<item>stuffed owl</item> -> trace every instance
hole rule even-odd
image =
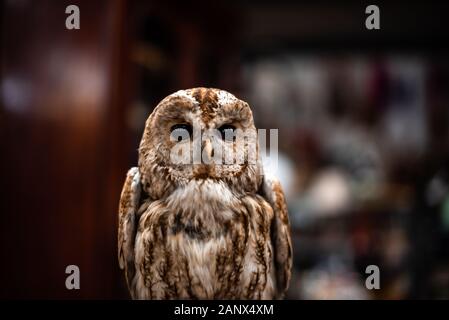
[[[265,176],[258,153],[258,142],[254,135],[246,135],[246,139],[236,139],[236,132],[255,132],[255,128],[251,109],[248,104],[223,90],[204,88],[177,91],[162,100],[147,119],[143,136],[140,144],[138,166],[129,169],[122,191],[119,206],[118,241],[118,256],[120,268],[124,271],[130,293],[133,299],[273,299],[282,298],[289,285],[292,265],[292,252],[289,220],[283,192],[278,180]],[[230,155],[238,155],[240,161],[221,161]],[[255,148],[251,152],[251,140]]]

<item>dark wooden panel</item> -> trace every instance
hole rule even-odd
[[[1,133],[1,204],[0,227],[2,256],[0,266],[0,298],[105,298],[126,297],[116,259],[116,210],[122,181],[127,168],[125,156],[126,132],[124,124],[124,97],[120,90],[123,68],[120,62],[123,51],[123,20],[125,9],[123,1],[76,1],[81,10],[81,30],[70,30],[65,29],[65,9],[72,1],[9,1],[3,3],[2,30],[2,93],[0,119]],[[65,267],[70,264],[79,265],[81,272],[81,290],[68,291],[65,287]]]

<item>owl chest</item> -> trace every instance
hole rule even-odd
[[[164,205],[148,210],[145,217],[141,217],[141,226],[136,239],[136,262],[141,273],[136,276],[140,279],[140,293],[145,298],[198,298],[205,299],[228,298],[268,298],[273,286],[272,275],[272,248],[269,236],[270,212],[264,212],[263,207],[254,199],[238,207],[229,208],[222,206],[220,213],[205,205],[194,212]]]

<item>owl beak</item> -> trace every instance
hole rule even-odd
[[[203,144],[203,163],[208,164],[210,164],[212,161],[214,154],[214,150],[211,142],[210,139],[206,139]]]
[[[202,143],[202,164],[196,167],[195,170],[194,175],[195,173],[195,178],[199,179],[203,179],[210,178],[213,173],[213,168],[210,164],[214,163],[213,162],[213,158],[214,154],[213,146],[210,140],[211,139],[205,139]]]

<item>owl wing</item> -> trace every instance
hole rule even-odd
[[[291,276],[292,260],[292,248],[291,241],[290,226],[287,208],[283,192],[279,181],[275,178],[270,178],[264,175],[264,179],[261,192],[265,199],[269,202],[273,209],[274,213],[274,217],[272,223],[271,239],[274,252],[274,261],[277,289],[277,298],[282,298],[288,288]]]
[[[126,279],[129,287],[135,273],[134,258],[134,244],[138,221],[137,212],[139,206],[141,190],[140,178],[140,174],[137,167],[133,167],[128,171],[124,185],[122,189],[119,206],[118,242],[118,257],[120,268],[125,270]]]

